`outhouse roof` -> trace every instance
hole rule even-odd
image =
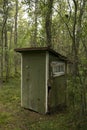
[[[61,59],[61,60],[68,61],[67,57],[62,55],[51,48],[47,47],[31,47],[29,48],[19,48],[13,49],[17,52],[22,53],[26,52],[37,51],[37,52],[40,51],[47,51]]]

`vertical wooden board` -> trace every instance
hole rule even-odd
[[[29,52],[31,53],[24,53],[23,56],[23,75],[22,73],[23,77],[22,94],[22,101],[23,107],[28,108],[41,113],[45,113],[45,64],[46,60],[45,62],[46,55],[44,51],[44,53],[40,52],[39,53],[33,52]]]

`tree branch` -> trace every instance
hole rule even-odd
[[[53,7],[54,8],[57,13],[58,11],[58,13],[60,16],[62,20],[66,26],[68,31],[71,38],[72,40],[73,38],[72,34],[68,25],[62,16],[60,12]]]

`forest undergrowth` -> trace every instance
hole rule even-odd
[[[80,113],[75,111],[74,112],[70,110],[67,107],[67,110],[59,111],[55,113],[52,113],[48,115],[42,115],[38,113],[32,112],[34,111],[27,110],[21,107],[21,94],[20,96],[21,91],[20,82],[20,78],[18,77],[16,78],[10,78],[8,82],[3,84],[3,86],[0,86],[0,130],[35,130],[87,130],[87,118],[85,115],[82,120],[82,117],[81,119],[78,113]]]

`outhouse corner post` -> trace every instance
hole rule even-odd
[[[47,114],[48,110],[48,85],[49,73],[49,53],[50,52],[46,51],[46,77],[45,81],[46,85],[45,83],[46,91],[46,97],[45,101],[46,105],[45,103],[46,107],[45,105],[45,111]]]
[[[23,54],[21,52],[21,107],[23,105],[22,102],[22,95],[23,83]]]

